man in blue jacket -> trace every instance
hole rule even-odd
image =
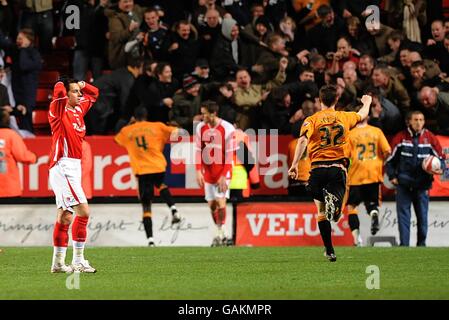
[[[445,156],[442,152],[442,148],[435,135],[428,130],[424,128],[425,119],[423,113],[419,111],[412,111],[407,116],[407,129],[400,132],[395,136],[391,144],[392,148],[392,154],[387,160],[386,166],[387,174],[392,184],[397,185],[396,200],[400,241],[400,246],[409,246],[410,235],[411,206],[412,202],[416,214],[418,231],[417,238],[417,246],[425,246],[427,233],[428,221],[429,190],[432,186],[433,176],[422,169],[422,161],[431,154],[441,159],[442,168],[438,174],[442,174],[445,167]]]

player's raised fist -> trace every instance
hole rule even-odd
[[[297,168],[296,166],[292,166],[288,171],[288,174],[291,179],[296,179],[298,174]]]
[[[363,95],[361,99],[361,101],[365,106],[365,104],[369,104],[370,105],[372,101],[372,97],[369,95]]]

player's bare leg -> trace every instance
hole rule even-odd
[[[350,205],[348,203],[348,221],[351,232],[353,236],[354,242],[354,246],[361,246],[362,244],[359,227],[360,227],[360,224],[358,216],[358,211],[356,206]]]
[[[89,208],[87,203],[83,203],[72,207],[75,211],[75,215],[72,227],[73,254],[72,265],[73,270],[76,271],[88,273],[95,273],[96,269],[89,265],[89,261],[84,258],[84,250],[87,234],[87,226],[89,218]]]
[[[71,267],[65,264],[65,260],[69,237],[68,230],[72,221],[72,214],[69,210],[64,211],[62,208],[57,210],[57,215],[56,222],[54,227],[53,238],[54,250],[53,254],[51,272],[54,273],[64,273],[73,271]]]
[[[325,212],[325,204],[318,200],[314,200],[318,212],[317,219],[320,232],[325,248],[325,255],[328,260],[332,262],[336,262],[336,257],[332,243],[331,234],[332,229],[331,228],[331,223],[327,218]]]

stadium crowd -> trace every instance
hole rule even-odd
[[[449,1],[403,0],[399,1],[359,0],[350,1],[286,0],[217,0],[166,1],[148,0],[22,1],[2,0],[0,7],[1,80],[0,97],[1,106],[15,116],[22,135],[34,132],[32,113],[36,107],[36,92],[40,83],[40,75],[62,51],[56,49],[59,39],[74,38],[74,47],[69,49],[70,69],[64,71],[62,63],[60,74],[92,82],[100,91],[99,99],[89,113],[87,121],[88,134],[114,134],[128,122],[138,105],[147,108],[149,120],[175,125],[192,132],[193,122],[200,119],[200,103],[211,98],[220,104],[219,116],[242,129],[278,129],[281,134],[297,134],[304,119],[319,109],[318,90],[325,84],[335,84],[339,89],[338,110],[360,104],[359,98],[366,92],[373,96],[369,123],[382,129],[388,137],[405,128],[404,118],[409,110],[420,110],[425,114],[427,128],[437,134],[449,135]],[[373,18],[374,13],[366,9],[370,4],[380,7],[380,23]],[[289,59],[286,71],[280,70],[281,57]],[[72,5],[78,6],[80,15],[77,21],[77,12]]]

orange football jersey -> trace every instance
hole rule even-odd
[[[362,127],[357,127],[351,130],[349,134],[351,157],[351,165],[349,171],[349,185],[353,186],[381,182],[383,181],[383,171],[384,155],[390,152],[391,150],[390,146],[382,131],[379,128],[369,125]]]
[[[347,157],[347,148],[349,132],[361,119],[360,115],[354,112],[336,111],[332,109],[326,109],[318,112],[311,116],[306,118],[301,128],[300,136],[305,135],[308,140],[308,144],[307,148],[309,157],[312,164],[318,161],[333,161],[345,158]]]
[[[138,175],[165,172],[167,164],[163,151],[165,145],[169,140],[171,133],[178,128],[174,127],[168,126],[160,122],[153,122],[141,121],[124,127],[115,137],[115,141],[121,146],[125,147],[129,153],[131,167],[135,175]]]

